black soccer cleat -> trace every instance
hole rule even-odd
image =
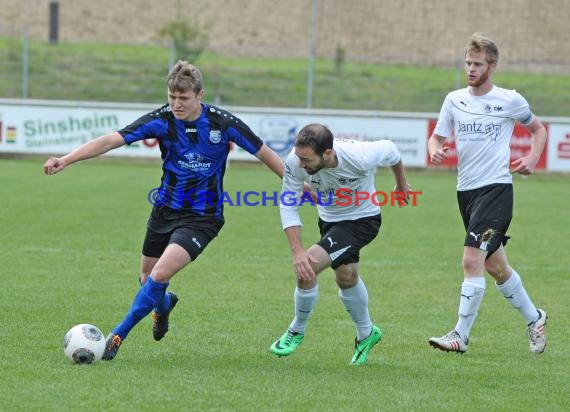
[[[155,310],[154,309],[151,315],[153,321],[153,325],[152,329],[154,338],[157,342],[162,339],[168,331],[169,327],[169,315],[176,305],[178,301],[176,294],[172,292],[168,292],[171,298],[169,310],[165,313],[160,313]]]
[[[113,360],[116,355],[122,343],[122,340],[120,336],[116,334],[110,333],[106,341],[105,348],[104,352],[102,356],[102,360]]]

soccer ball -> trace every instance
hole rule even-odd
[[[105,338],[100,329],[93,325],[89,324],[78,324],[70,329],[64,336],[63,345],[65,354],[74,364],[89,364],[94,363],[100,360],[105,349]]]

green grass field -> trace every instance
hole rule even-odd
[[[226,227],[200,258],[176,276],[170,286],[180,297],[167,337],[158,343],[152,340],[150,318],[146,318],[132,331],[115,360],[87,366],[74,366],[64,356],[61,342],[66,331],[77,323],[93,323],[107,333],[123,318],[137,290],[140,252],[148,211],[147,192],[159,184],[160,164],[103,158],[75,165],[57,176],[43,176],[43,158],[0,159],[1,326],[0,389],[1,409],[6,411],[99,410],[122,411],[190,410],[403,411],[446,410],[479,411],[568,411],[567,389],[570,380],[569,321],[570,215],[567,210],[570,189],[567,175],[538,174],[526,179],[515,177],[515,213],[508,253],[536,304],[549,311],[547,352],[539,356],[529,353],[525,322],[494,288],[490,279],[468,352],[463,356],[435,351],[427,345],[427,337],[444,334],[455,324],[461,275],[462,230],[455,202],[455,173],[444,171],[407,171],[414,189],[423,191],[415,208],[384,207],[382,234],[362,252],[361,274],[369,289],[371,317],[384,329],[385,338],[371,353],[366,367],[349,367],[354,337],[353,326],[340,302],[330,269],[320,275],[320,296],[303,344],[292,357],[277,359],[267,350],[292,319],[294,278],[287,243],[281,229],[278,207],[226,207]],[[228,170],[225,189],[231,194],[239,190],[279,191],[280,181],[259,165],[234,164]],[[317,239],[315,209],[306,206],[302,211],[305,221],[304,238],[307,246]],[[377,181],[378,191],[394,187],[389,170],[380,170]]]

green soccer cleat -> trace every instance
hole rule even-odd
[[[355,340],[355,352],[353,356],[351,361],[351,365],[362,365],[366,364],[369,351],[382,339],[383,333],[381,329],[377,326],[373,325],[371,334],[366,338],[360,341]]]
[[[290,330],[287,330],[282,336],[282,337],[273,343],[270,348],[271,352],[278,356],[287,356],[294,352],[297,348],[302,342],[304,338],[304,334]]]

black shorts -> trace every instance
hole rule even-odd
[[[209,217],[194,215],[182,214],[165,207],[155,207],[152,212],[147,224],[147,230],[143,244],[142,254],[145,256],[159,258],[162,254],[168,245],[174,243],[179,245],[187,251],[193,262],[199,256],[210,242],[216,237],[223,226],[224,221]]]
[[[508,229],[512,218],[513,204],[513,189],[512,184],[493,184],[477,189],[457,192],[457,197],[460,211],[466,232],[464,245],[474,247],[488,252],[488,257],[498,249],[501,244],[505,244],[508,239],[506,235]]]
[[[359,262],[359,252],[363,247],[369,243],[378,235],[381,224],[381,214],[354,220],[348,220],[337,222],[326,222],[320,219],[318,223],[321,239],[317,244],[327,251],[332,261],[331,267],[335,269],[344,264],[355,263]]]

